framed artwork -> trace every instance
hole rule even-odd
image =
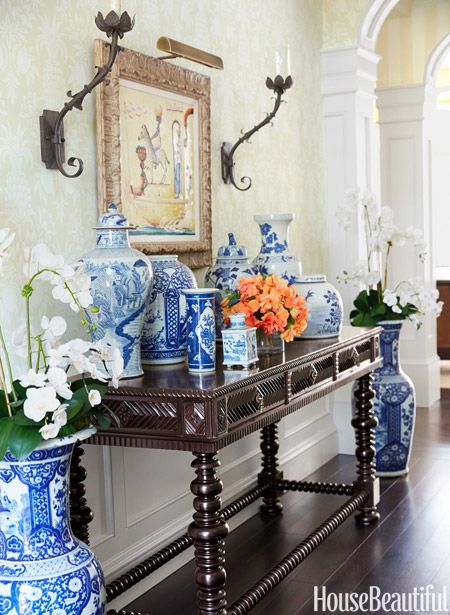
[[[129,232],[133,246],[149,254],[177,254],[188,266],[196,268],[211,265],[211,192],[210,169],[210,81],[208,77],[125,48],[119,54],[112,71],[109,85],[104,84],[97,89],[97,142],[98,186],[100,209],[103,213],[111,202],[115,202],[135,228]],[[108,45],[104,41],[95,40],[95,65],[103,65],[108,57]]]

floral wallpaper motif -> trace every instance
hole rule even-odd
[[[213,249],[224,243],[228,231],[233,231],[240,242],[247,244],[251,256],[256,255],[259,246],[258,227],[253,221],[253,213],[295,212],[296,218],[291,227],[291,249],[302,258],[305,272],[321,272],[325,265],[322,138],[320,75],[320,58],[322,17],[321,3],[316,0],[284,0],[282,12],[273,0],[166,0],[160,3],[149,0],[122,0],[122,8],[137,17],[135,29],[124,40],[124,46],[155,56],[156,38],[163,34],[223,56],[225,71],[217,71],[180,61],[186,67],[209,74],[212,80],[212,153]],[[96,10],[107,12],[111,6],[108,0],[23,0],[2,2],[2,18],[0,22],[0,75],[2,98],[0,105],[0,225],[9,227],[18,234],[11,257],[6,263],[1,277],[0,310],[7,329],[14,328],[21,308],[19,296],[22,283],[21,260],[24,246],[43,241],[69,261],[75,260],[93,246],[97,207],[95,121],[95,96],[86,98],[83,112],[73,110],[65,120],[66,156],[75,155],[83,159],[86,168],[78,179],[66,179],[56,171],[46,170],[40,159],[39,116],[43,109],[61,109],[67,89],[78,91],[93,75],[93,39],[103,37],[94,24]],[[242,145],[236,159],[236,176],[249,175],[253,178],[253,188],[244,194],[222,183],[220,172],[220,145],[223,140],[237,140],[241,128],[249,129],[271,109],[272,101],[264,82],[275,70],[275,50],[283,52],[289,42],[294,85],[271,128],[267,127],[253,137],[251,145]],[[52,303],[38,293],[35,299],[49,316],[52,312]]]
[[[361,21],[367,11],[373,0],[322,0],[323,14],[323,48],[329,48],[356,45],[358,34]]]

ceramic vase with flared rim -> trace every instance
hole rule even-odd
[[[379,421],[375,430],[376,468],[376,474],[381,477],[393,477],[406,475],[409,470],[408,466],[412,448],[416,411],[416,404],[414,384],[408,376],[402,371],[399,355],[399,339],[402,326],[405,321],[388,320],[377,323],[383,328],[380,338],[380,352],[382,360],[382,366],[374,371],[373,386],[375,396],[372,401],[375,415]]]
[[[188,368],[190,372],[210,372],[215,371],[216,350],[215,329],[215,304],[217,289],[201,288],[197,289],[184,289],[183,292],[185,294],[187,303],[187,346]]]
[[[302,273],[300,260],[290,252],[288,245],[288,236],[289,226],[294,218],[294,214],[289,213],[285,214],[260,214],[254,215],[254,220],[260,225],[261,239],[261,247],[259,253],[252,262],[253,268],[259,273],[266,275],[275,274],[287,280],[289,284],[295,283]]]
[[[0,462],[0,602],[2,615],[24,615],[29,613],[35,615],[61,614],[70,615],[103,615],[106,611],[106,596],[103,573],[92,551],[75,537],[71,531],[69,513],[69,476],[71,455],[76,441],[86,439],[96,432],[92,427],[69,437],[54,439],[40,445],[25,460],[17,460],[8,452]]]
[[[264,333],[261,329],[257,329],[256,332],[257,346],[257,350],[258,356],[267,355],[280,354],[284,353],[285,347],[285,342],[281,337],[279,333],[268,334]]]
[[[337,337],[341,334],[343,323],[343,304],[341,296],[335,287],[328,282],[325,275],[317,274],[311,275],[302,275],[295,285],[298,293],[304,297],[306,306],[308,310],[308,322],[307,327],[301,335],[301,339],[316,339]]]
[[[86,272],[91,278],[91,290],[94,304],[100,308],[98,313],[91,316],[95,329],[92,333],[92,341],[99,341],[120,348],[124,361],[123,378],[140,377],[143,373],[141,361],[141,337],[147,300],[152,285],[153,275],[150,261],[146,255],[130,246],[128,231],[133,228],[119,211],[115,205],[111,204],[107,212],[100,217],[96,228],[97,242],[96,248],[82,258]]]
[[[148,298],[141,341],[142,362],[147,365],[172,364],[184,362],[187,351],[186,299],[182,289],[196,288],[197,284],[193,272],[185,265],[178,261],[178,255],[157,255],[149,257],[151,262],[154,276],[153,286]]]

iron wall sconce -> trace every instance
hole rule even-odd
[[[266,87],[274,92],[276,96],[274,107],[271,113],[266,114],[266,118],[259,123],[254,128],[243,134],[233,146],[229,143],[223,142],[221,149],[222,177],[225,183],[230,183],[236,188],[241,191],[246,191],[251,187],[252,181],[250,177],[244,176],[240,179],[240,183],[247,184],[243,187],[237,186],[234,176],[235,163],[233,159],[235,152],[240,145],[245,142],[249,142],[250,137],[258,131],[264,126],[272,122],[281,104],[283,93],[293,85],[293,80],[291,76],[284,78],[278,74],[273,81],[269,76],[266,80]]]
[[[92,92],[94,88],[107,80],[107,76],[111,70],[120,48],[118,44],[118,39],[123,37],[125,33],[133,29],[135,20],[130,18],[127,12],[122,13],[120,17],[115,11],[110,11],[104,18],[100,11],[95,19],[96,26],[111,39],[108,62],[103,67],[97,67],[97,73],[88,85],[74,95],[70,89],[67,94],[71,100],[65,103],[60,112],[44,110],[40,120],[41,144],[41,158],[48,169],[57,169],[66,177],[78,177],[83,171],[83,161],[77,157],[70,157],[67,164],[78,169],[70,175],[63,167],[65,161],[63,120],[67,113],[74,108],[82,110],[82,104],[86,95]]]

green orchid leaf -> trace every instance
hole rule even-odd
[[[13,383],[14,389],[19,399],[25,400],[27,396],[27,389],[20,384],[19,380],[15,380]]]
[[[12,418],[8,416],[8,417],[0,419],[0,461],[4,457],[8,449],[10,433],[14,424]]]
[[[43,440],[42,436],[36,428],[26,427],[14,424],[10,431],[9,440],[9,450],[13,456],[20,460],[26,458]]]
[[[25,426],[35,426],[36,428],[41,427],[45,422],[43,418],[41,421],[35,421],[27,417],[24,412],[23,408],[20,408],[14,416],[14,421],[16,425]]]

